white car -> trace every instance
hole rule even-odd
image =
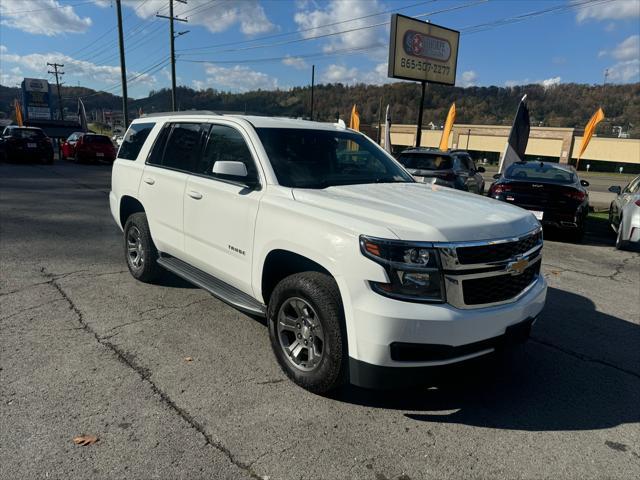
[[[629,183],[623,191],[620,186],[610,186],[609,191],[617,194],[609,209],[609,223],[617,235],[616,242],[616,248],[621,249],[632,246],[640,247],[640,175]]]
[[[286,374],[302,387],[321,394],[348,382],[365,387],[394,387],[423,383],[433,367],[460,362],[492,352],[507,342],[524,339],[544,306],[547,286],[541,273],[542,227],[530,212],[492,199],[416,181],[400,164],[366,136],[339,125],[288,119],[187,112],[180,114],[155,115],[136,119],[128,130],[113,167],[110,206],[115,221],[124,232],[124,252],[131,275],[142,281],[152,281],[164,268],[205,289],[226,302],[249,314],[266,316],[274,353]]]

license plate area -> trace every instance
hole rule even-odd
[[[35,143],[27,143],[27,147],[30,148],[36,148],[37,146],[37,144]]]

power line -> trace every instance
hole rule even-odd
[[[200,55],[212,53],[225,53],[243,51],[278,46],[286,45],[324,38],[349,33],[366,29],[389,25],[391,21],[387,21],[378,23],[349,29],[336,32],[321,34],[310,37],[289,40],[267,44],[253,45],[245,47],[220,50],[212,52],[202,53],[181,54],[181,56],[186,55]],[[458,10],[486,3],[490,0],[478,0],[473,2],[465,4],[425,13],[413,16],[417,18],[432,16],[442,13]]]
[[[169,0],[169,14],[168,16],[157,14],[156,17],[164,18],[169,20],[170,30],[169,29],[170,39],[170,51],[171,73],[171,95],[172,111],[176,111],[176,74],[175,65],[176,61],[175,50],[175,40],[176,36],[174,33],[174,21],[178,21],[187,23],[189,20],[175,16],[174,15],[174,0]],[[188,0],[176,0],[181,3],[186,4]]]
[[[407,9],[422,5],[439,1],[440,0],[428,0],[421,2],[404,6],[400,8],[396,8],[383,11],[376,13],[353,18],[322,25],[298,30],[291,32],[287,32],[276,34],[268,35],[248,40],[236,42],[230,42],[200,47],[193,47],[179,50],[179,52],[199,50],[222,47],[232,45],[237,45],[256,42],[257,41],[275,38],[303,33],[309,31],[316,30],[363,19],[382,15],[393,12]]]

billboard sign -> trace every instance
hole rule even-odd
[[[25,78],[22,83],[23,106],[25,115],[25,120],[52,120],[52,110],[50,86],[46,79],[41,79]]]
[[[399,14],[392,14],[388,68],[388,77],[449,85],[455,85],[458,51],[460,32]]]

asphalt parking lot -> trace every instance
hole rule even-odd
[[[527,343],[506,355],[485,358],[433,380],[433,387],[410,391],[376,392],[346,388],[330,398],[315,396],[288,382],[273,358],[265,326],[167,273],[158,286],[135,282],[124,264],[120,232],[109,215],[110,168],[105,165],[78,165],[59,161],[53,166],[0,164],[0,478],[223,478],[416,480],[430,478],[640,478],[640,255],[616,250],[606,225],[594,224],[582,244],[546,240],[543,272],[550,284],[547,307]],[[99,437],[94,445],[76,446],[71,439],[83,433]]]

